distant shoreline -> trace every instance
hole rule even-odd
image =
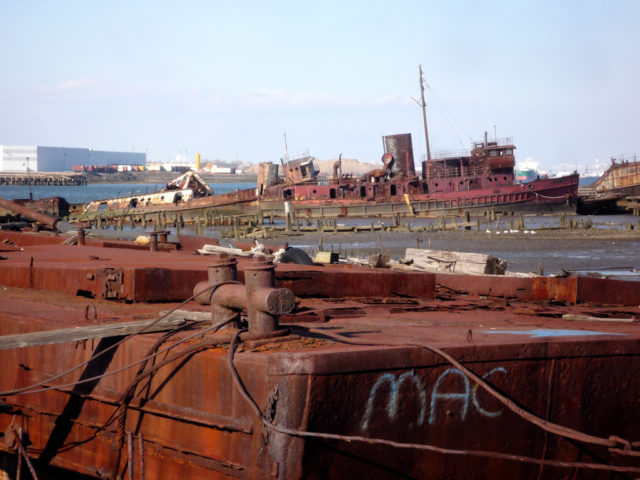
[[[178,172],[156,172],[146,171],[144,172],[127,172],[105,173],[87,173],[87,182],[90,184],[97,184],[104,183],[108,184],[141,183],[151,183],[155,184],[164,183],[168,183],[182,174]],[[208,183],[255,183],[257,180],[257,176],[252,174],[198,174]]]

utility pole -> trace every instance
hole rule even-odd
[[[421,93],[421,103],[420,105],[422,109],[424,127],[425,133],[425,137],[427,152],[427,160],[430,161],[431,159],[429,139],[428,132],[426,112],[426,104],[424,94],[425,89],[424,88],[424,84],[422,68],[420,63],[419,68],[420,83]]]

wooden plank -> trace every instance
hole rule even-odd
[[[406,248],[405,260],[411,260],[415,266],[420,267],[428,271],[437,272],[448,272],[478,274],[490,274],[503,275],[506,270],[506,262],[495,257],[483,254],[461,252]]]
[[[146,326],[150,325],[156,320],[139,321],[115,323],[61,329],[0,336],[0,350],[70,342],[82,340],[136,334]],[[149,327],[142,333],[151,333],[171,330],[185,324],[187,320],[204,321],[211,321],[211,313],[206,314],[206,320],[202,316],[194,318],[178,311]],[[201,312],[187,312],[191,313],[203,313]]]
[[[574,314],[565,314],[561,316],[563,320],[572,321],[580,321],[603,322],[611,322],[630,323],[635,321],[635,318],[606,318],[590,316],[586,315]]]

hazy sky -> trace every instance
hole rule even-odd
[[[530,157],[546,168],[592,164],[597,156],[605,166],[612,155],[640,153],[639,123],[640,109],[640,1],[413,1],[179,1],[0,1],[0,144],[60,146],[147,152],[150,161],[166,161],[181,153],[193,157],[197,150],[207,159],[277,161],[283,154],[286,131],[290,153],[308,151],[320,159],[343,156],[377,163],[382,153],[382,134],[412,133],[416,157],[426,152],[420,109],[410,97],[419,98],[418,63],[424,68],[432,152],[468,148],[471,139],[480,140],[485,130],[500,137],[513,136],[519,161]]]

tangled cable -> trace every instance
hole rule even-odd
[[[125,441],[126,418],[129,404],[135,395],[136,390],[141,381],[152,376],[163,367],[181,358],[189,356],[206,349],[223,343],[227,343],[227,339],[216,339],[203,341],[162,360],[162,361],[147,368],[148,361],[156,358],[158,354],[156,351],[162,343],[163,343],[175,332],[171,331],[154,343],[141,363],[136,375],[122,395],[116,410],[111,417],[103,427],[106,428],[114,419],[118,419],[116,447],[117,455],[113,472],[113,480],[117,478],[121,458],[121,454]],[[228,318],[219,323],[212,328],[214,332],[234,321],[239,314],[234,313]],[[172,345],[168,348],[173,348],[177,343]]]
[[[346,442],[359,442],[376,445],[384,445],[396,448],[412,449],[430,451],[443,454],[466,455],[515,461],[547,466],[635,473],[640,473],[640,467],[632,467],[580,462],[571,462],[543,459],[492,451],[450,449],[427,444],[406,443],[376,438],[305,431],[276,425],[266,418],[255,401],[246,388],[234,364],[234,358],[240,334],[247,330],[241,330],[234,335],[229,351],[228,362],[234,383],[257,417],[265,427],[276,432],[291,436],[345,441]],[[605,439],[588,435],[566,427],[549,422],[521,409],[511,400],[499,393],[474,373],[469,370],[448,354],[438,348],[425,344],[405,342],[401,343],[385,342],[357,341],[316,329],[310,329],[309,332],[324,335],[342,343],[365,345],[392,346],[418,346],[429,350],[444,358],[492,395],[497,398],[518,415],[549,432],[588,443],[609,447],[611,452],[624,454],[634,444],[615,436]],[[624,445],[622,450],[614,447]],[[629,452],[633,457],[638,452]]]
[[[60,385],[49,385],[51,382],[66,376],[75,371],[85,366],[119,346],[129,339],[143,333],[147,330],[173,313],[202,293],[215,289],[219,285],[211,285],[188,298],[155,320],[111,345],[96,353],[90,358],[61,373],[40,382],[21,388],[4,392],[0,392],[0,397],[5,397],[26,394],[33,394],[58,389],[67,388],[119,373],[150,359],[146,357],[131,363],[117,370],[112,371],[96,376]],[[193,338],[204,334],[216,329],[218,326],[212,326],[182,339],[163,350],[152,355],[152,357],[159,355],[172,348]]]

